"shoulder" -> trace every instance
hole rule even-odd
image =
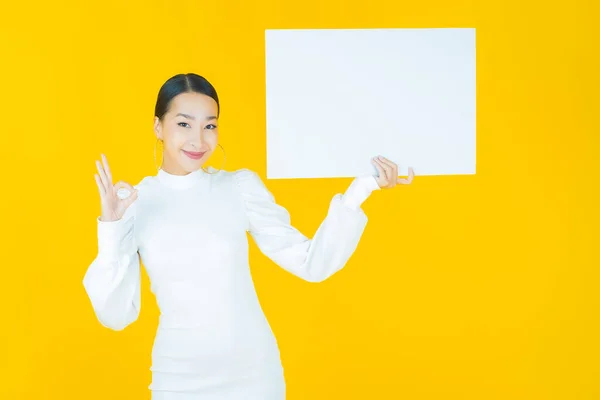
[[[229,172],[233,178],[240,191],[244,195],[254,195],[272,197],[261,177],[256,171],[246,168],[242,168],[240,169]]]
[[[250,169],[246,168],[242,168],[230,172],[230,173],[236,180],[241,182],[246,181],[250,181],[258,179],[260,179],[258,173]]]
[[[137,183],[132,185],[134,189],[138,191],[138,201],[140,196],[144,196],[145,194],[153,185],[154,180],[152,176],[147,176],[143,178]],[[120,197],[126,197],[130,194],[129,190],[125,189],[121,191],[123,195],[119,194]],[[132,205],[136,203],[134,201],[134,203]]]
[[[243,187],[250,185],[262,184],[263,183],[261,178],[257,172],[247,168],[242,168],[229,172],[233,177],[237,184]]]
[[[144,176],[138,183],[133,185],[134,188],[139,191],[142,190],[146,190],[154,182],[155,178],[154,176]]]

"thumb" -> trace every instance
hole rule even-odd
[[[129,195],[129,196],[123,199],[122,200],[125,207],[129,207],[138,197],[138,191],[137,189],[133,189],[133,190]]]

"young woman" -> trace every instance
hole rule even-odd
[[[160,89],[155,110],[154,130],[158,141],[163,143],[163,159],[156,175],[143,178],[135,187],[125,182],[114,183],[106,156],[96,163],[98,173],[95,177],[101,200],[101,215],[97,220],[98,254],[86,271],[83,283],[97,317],[103,326],[120,331],[137,319],[140,311],[140,256],[149,275],[161,314],[152,352],[152,381],[149,387],[153,400],[285,400],[285,382],[276,340],[259,304],[249,269],[247,231],[262,252],[283,269],[310,282],[322,281],[341,269],[355,250],[368,220],[360,206],[373,190],[411,183],[414,175],[411,168],[408,179],[398,179],[397,165],[384,158],[372,160],[379,175],[356,177],[344,194],[333,195],[326,217],[311,240],[290,224],[290,216],[285,208],[277,204],[257,173],[247,169],[228,171],[202,167],[218,145],[219,100],[214,87],[204,78],[195,74],[180,74],[169,79]]]

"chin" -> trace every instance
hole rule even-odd
[[[202,160],[198,160],[194,161],[190,160],[186,162],[185,161],[184,167],[188,172],[192,172],[197,170],[201,168],[203,164],[203,162]]]
[[[203,165],[205,161],[205,157],[202,158],[198,160],[192,160],[187,157],[187,156],[183,155],[183,157],[187,159],[182,163],[182,166],[186,171],[191,172],[197,171],[198,169],[202,168]]]

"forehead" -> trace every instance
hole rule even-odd
[[[182,93],[174,97],[171,103],[169,114],[174,116],[178,113],[184,113],[198,118],[202,118],[209,115],[217,115],[218,106],[215,100],[209,96],[195,92],[193,93]]]

